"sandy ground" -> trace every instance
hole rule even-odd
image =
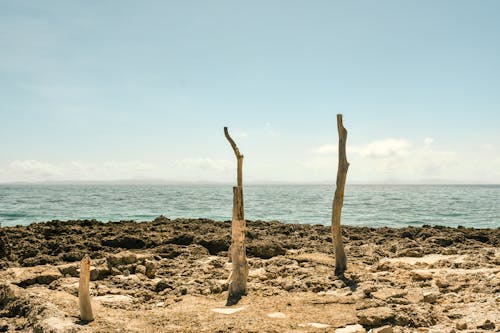
[[[344,277],[335,277],[330,228],[322,226],[287,225],[276,222],[248,221],[247,248],[250,268],[248,294],[236,305],[226,308],[227,282],[231,267],[227,260],[230,241],[230,221],[220,222],[204,219],[170,219],[160,217],[151,222],[138,223],[127,221],[108,223],[93,221],[55,221],[22,227],[0,228],[0,332],[345,332],[491,332],[500,331],[500,229],[475,229],[435,227],[381,228],[345,227],[343,231],[349,267]],[[78,288],[79,261],[86,253],[92,257],[91,290],[96,320],[87,324],[79,321]]]

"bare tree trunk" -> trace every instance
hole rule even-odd
[[[89,322],[94,320],[94,316],[92,310],[90,298],[90,290],[89,292],[90,284],[90,259],[87,254],[81,261],[81,265],[79,285],[79,301],[81,317],[81,321]]]
[[[229,135],[227,127],[224,127],[224,134],[231,145],[235,154],[237,161],[237,180],[238,186],[233,187],[233,200],[232,223],[232,243],[230,249],[230,254],[232,265],[232,272],[231,272],[228,297],[226,305],[231,305],[235,304],[240,300],[242,296],[247,294],[247,288],[248,266],[246,258],[245,233],[246,229],[246,223],[244,217],[243,192],[242,181],[242,173],[243,155],[241,155],[235,143]]]
[[[229,134],[228,129],[227,127],[224,127],[224,133],[226,138],[229,142],[233,150],[237,160],[237,184],[238,188],[243,186],[242,177],[242,173],[243,155],[240,154],[239,150],[234,141]]]
[[[341,224],[341,212],[343,204],[345,184],[349,165],[346,156],[346,150],[347,130],[344,128],[341,114],[337,114],[337,122],[339,141],[338,156],[339,156],[337,177],[335,195],[333,200],[332,215],[332,231],[335,249],[335,275],[342,275],[347,268],[347,261],[342,241]]]
[[[242,296],[247,294],[247,286],[248,268],[246,256],[245,236],[246,222],[244,218],[243,195],[242,187],[233,187],[233,206],[232,229],[232,245],[231,249],[232,263],[232,267],[231,280],[228,288],[229,292],[226,306],[235,304],[240,300]]]

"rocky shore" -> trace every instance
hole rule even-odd
[[[250,266],[248,295],[235,306],[224,307],[230,268],[227,251],[230,244],[230,221],[221,222],[204,219],[171,219],[160,217],[153,221],[137,223],[132,221],[102,223],[94,220],[54,221],[26,226],[0,228],[0,332],[340,332],[492,332],[500,330],[500,229],[478,229],[431,227],[384,228],[344,227],[343,232],[349,268],[344,277],[333,275],[333,246],[329,227],[254,221],[247,222],[247,252]],[[91,292],[96,320],[87,324],[79,322],[78,297],[79,261],[86,253],[92,258]]]

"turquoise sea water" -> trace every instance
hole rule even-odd
[[[0,185],[0,223],[4,226],[20,225],[51,220],[90,219],[105,221],[133,220],[146,221],[162,215],[172,218],[183,217],[196,218],[200,217],[226,221],[231,218],[232,196],[232,185]],[[423,224],[483,228],[500,228],[500,185],[347,185],[343,213],[343,224],[348,225],[404,227],[409,225],[418,226]],[[248,185],[244,187],[245,215],[248,220],[276,220],[287,223],[321,224],[330,225],[332,199],[335,185]]]

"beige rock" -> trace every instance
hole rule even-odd
[[[375,328],[369,331],[369,332],[374,333],[393,333],[393,329],[392,327],[387,325],[388,326],[386,326]]]
[[[30,286],[36,284],[47,285],[58,279],[62,277],[61,273],[57,267],[51,266],[37,266],[33,267],[27,267],[11,268],[7,270],[11,277],[10,282],[19,286],[24,287]]]
[[[105,277],[110,275],[111,274],[109,270],[105,265],[97,267],[92,267],[90,273],[90,280],[93,281],[103,280]]]
[[[149,278],[154,278],[156,274],[157,266],[158,265],[154,262],[149,260],[146,260],[145,263],[146,271],[145,275]]]
[[[443,279],[437,279],[436,281],[436,285],[440,288],[446,288],[450,285],[449,282]]]
[[[117,305],[121,305],[132,304],[134,300],[134,298],[130,296],[124,295],[106,295],[102,296],[98,296],[93,298],[94,302],[99,303],[106,306],[116,307]]]
[[[467,327],[467,323],[463,322],[459,322],[457,323],[456,324],[456,328],[459,330],[466,330],[468,326]]]
[[[327,328],[331,326],[332,325],[321,323],[311,322],[313,323],[308,323],[308,325],[314,328]]]
[[[408,294],[407,293],[407,292],[401,289],[391,288],[383,288],[373,292],[372,291],[372,296],[378,299],[385,300],[389,299],[390,298],[399,298],[403,297]]]
[[[143,265],[137,265],[135,270],[136,274],[141,274],[146,275],[146,267]]]
[[[412,270],[411,273],[412,278],[416,281],[422,281],[429,280],[433,278],[433,276],[431,272],[426,270]]]
[[[357,314],[359,321],[360,325],[371,326],[378,326],[382,324],[386,321],[391,319],[395,317],[393,310],[387,307],[373,307],[375,308],[370,308],[358,311]]]
[[[245,309],[244,307],[241,307],[237,308],[216,308],[212,309],[212,311],[217,313],[222,314],[230,315],[243,310]]]
[[[40,332],[61,333],[74,332],[78,332],[80,329],[79,325],[75,324],[74,321],[69,318],[59,317],[51,317],[45,318],[35,324],[33,328],[33,332]]]
[[[432,291],[428,291],[430,292],[424,292],[423,295],[423,301],[431,304],[435,304],[437,300],[441,297],[441,294],[438,292]]]
[[[348,325],[342,328],[339,328],[335,330],[335,333],[366,333],[366,331],[363,327],[362,325],[357,324],[355,325]]]
[[[122,265],[127,265],[136,263],[138,259],[136,254],[133,253],[129,251],[124,251],[116,254],[112,254],[107,257],[107,261],[108,265],[109,268]]]
[[[278,312],[275,312],[267,314],[268,317],[273,318],[277,318],[282,319],[286,318],[286,315],[284,313]]]

